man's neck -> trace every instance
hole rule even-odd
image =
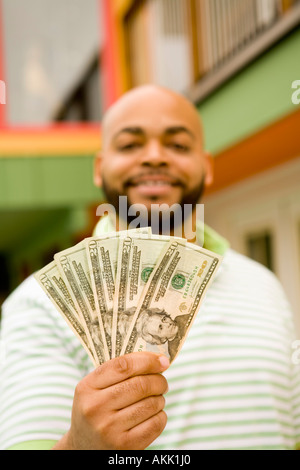
[[[154,234],[164,235],[171,236],[179,237],[187,240],[188,242],[193,243],[199,242],[199,229],[201,233],[204,229],[204,227],[203,216],[201,219],[194,209],[189,216],[184,219],[183,223],[177,224],[173,227],[165,221],[160,221],[160,223],[156,223],[150,224]],[[132,229],[141,227],[140,225],[138,217],[129,223],[121,218],[117,215],[115,225],[116,231],[120,231]],[[201,230],[201,225],[203,229]]]

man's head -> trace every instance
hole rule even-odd
[[[119,196],[128,196],[128,205],[137,204],[143,204],[150,213],[152,204],[166,204],[170,206],[176,203],[181,205],[192,204],[194,208],[199,201],[205,185],[209,185],[212,181],[212,170],[211,159],[204,149],[203,132],[199,116],[193,105],[182,96],[169,90],[152,85],[146,85],[132,90],[125,94],[112,106],[104,117],[102,129],[102,150],[96,160],[95,171],[95,184],[103,189],[108,201],[118,209],[118,202]]]

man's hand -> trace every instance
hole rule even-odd
[[[84,378],[76,387],[73,405],[71,427],[69,431],[54,448],[54,450],[64,449],[77,450],[141,450],[149,446],[161,433],[165,427],[167,421],[167,417],[164,411],[165,401],[163,394],[167,392],[168,387],[166,379],[160,374],[170,365],[166,357],[146,352],[138,352],[119,357],[106,362]]]

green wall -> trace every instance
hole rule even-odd
[[[81,204],[89,204],[99,199],[99,189],[96,189],[93,184],[93,164],[94,156],[84,155],[85,156],[61,157],[5,158],[0,159],[0,209],[7,209],[60,207],[70,205],[75,207]]]
[[[198,107],[203,120],[206,138],[206,146],[211,152],[216,153],[232,145],[263,128],[287,114],[296,110],[296,106],[291,102],[292,90],[291,85],[294,80],[300,79],[300,29],[292,33],[266,53],[260,57],[219,89]]]
[[[101,201],[102,197],[101,191],[93,186],[93,166],[94,156],[86,155],[84,156],[64,157],[0,158],[0,259],[5,260],[5,267],[0,265],[0,270],[8,269],[10,291],[18,285],[26,276],[50,262],[54,253],[73,245],[75,241],[74,236],[85,231],[89,224],[87,209],[91,204],[96,204]],[[6,296],[8,292],[3,292],[0,284],[0,299]]]

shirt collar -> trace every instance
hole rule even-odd
[[[228,249],[230,245],[228,241],[214,230],[210,227],[204,224],[204,228],[202,231],[199,223],[196,228],[197,232],[197,240],[204,238],[203,243],[203,248],[216,253],[223,256]],[[106,217],[102,217],[95,227],[93,234],[93,236],[100,236],[110,232],[114,231],[113,225],[109,217],[105,216]]]

